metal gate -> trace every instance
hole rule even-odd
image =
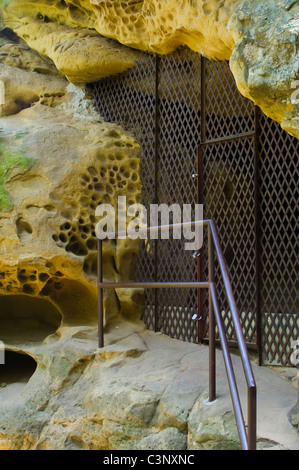
[[[136,66],[123,74],[105,79],[93,86],[94,97],[98,111],[106,120],[116,122],[134,133],[141,146],[141,176],[143,188],[143,204],[204,204],[204,217],[214,219],[218,228],[241,318],[242,326],[247,344],[258,348],[260,362],[290,365],[291,343],[299,338],[298,293],[298,203],[298,140],[291,137],[239,93],[227,62],[208,61],[184,48],[166,57],[144,54]],[[206,299],[195,290],[146,291],[143,319],[149,328],[186,341],[197,342],[207,337],[207,314]],[[199,276],[205,279],[207,266],[204,246],[199,257],[193,258],[192,253],[184,250],[182,240],[150,240],[142,246],[134,270],[137,281],[195,281]],[[220,295],[228,338],[234,343],[234,331],[228,306]],[[193,320],[194,315],[202,320]]]

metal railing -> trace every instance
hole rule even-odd
[[[238,311],[233,293],[226,263],[222,250],[215,224],[213,220],[203,220],[193,222],[142,228],[138,230],[139,235],[158,233],[167,230],[173,231],[176,229],[185,227],[193,228],[206,226],[208,230],[208,281],[204,282],[113,282],[103,282],[103,265],[102,240],[98,239],[98,325],[99,347],[104,347],[104,289],[127,288],[159,289],[168,288],[185,288],[208,289],[209,293],[209,402],[215,401],[216,397],[216,325],[217,323],[231,397],[238,431],[242,450],[256,450],[256,426],[257,418],[256,385],[243,334]],[[226,337],[225,328],[218,302],[214,273],[215,254],[218,261],[234,326],[236,337],[247,385],[247,431],[229,347]],[[105,234],[107,238],[114,239],[120,236],[130,236],[130,231]],[[132,231],[132,235],[136,235],[136,231]]]

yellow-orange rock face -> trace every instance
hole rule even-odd
[[[202,52],[208,57],[222,60],[229,59],[234,45],[232,34],[228,31],[227,24],[232,14],[241,2],[237,0],[218,1],[212,0],[198,0],[194,1],[182,0],[178,1],[166,0],[162,2],[155,0],[134,1],[130,0],[126,1],[91,0],[96,16],[94,26],[103,36],[116,38],[124,44],[140,49],[163,54],[168,54],[182,45],[186,45],[195,51]]]

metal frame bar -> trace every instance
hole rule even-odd
[[[289,357],[291,353],[289,338],[293,329],[293,338],[297,333],[291,322],[296,319],[295,298],[289,300],[294,303],[283,307],[288,314],[284,317],[285,321],[280,329],[278,324],[282,309],[276,303],[282,301],[279,291],[275,292],[275,285],[271,277],[284,288],[284,279],[280,276],[277,268],[271,268],[270,252],[277,251],[284,258],[291,262],[286,243],[278,239],[272,248],[271,235],[266,234],[267,228],[271,229],[272,222],[263,217],[264,213],[271,209],[273,201],[271,197],[274,191],[277,197],[282,195],[273,182],[288,184],[287,189],[282,190],[286,194],[291,190],[291,185],[296,184],[296,174],[288,173],[287,166],[283,176],[280,166],[298,152],[298,147],[292,144],[291,136],[283,134],[277,123],[270,121],[256,107],[255,124],[235,126],[220,123],[214,127],[210,117],[217,109],[217,103],[213,101],[219,92],[217,80],[227,81],[223,90],[225,94],[223,103],[231,101],[230,93],[235,91],[230,85],[229,68],[225,71],[220,64],[215,67],[208,60],[201,56],[200,80],[196,80],[196,93],[201,105],[195,107],[196,117],[186,124],[181,120],[182,129],[187,129],[189,134],[193,133],[196,125],[196,144],[192,143],[195,149],[201,141],[197,154],[206,149],[245,138],[254,141],[254,168],[252,168],[252,184],[254,179],[255,225],[251,227],[255,232],[255,249],[251,256],[253,274],[247,277],[252,283],[252,294],[255,286],[255,295],[252,295],[250,311],[249,328],[244,333],[247,340],[247,347],[256,347],[259,355],[259,364],[270,364],[291,365]],[[175,56],[175,63],[170,62],[168,57],[153,55],[144,56],[133,69],[117,76],[101,80],[102,85],[93,87],[97,108],[101,115],[105,115],[108,121],[115,121],[127,128],[136,127],[136,135],[140,135],[140,120],[139,107],[147,106],[150,110],[150,117],[145,119],[147,132],[142,131],[141,135],[155,137],[155,149],[154,140],[149,144],[155,152],[156,175],[153,184],[157,198],[159,185],[163,189],[165,183],[157,173],[159,155],[162,151],[161,143],[163,139],[160,127],[164,118],[161,106],[164,98],[163,87],[164,60],[168,63],[170,73],[167,77],[168,82],[171,78],[171,72],[178,74],[179,81],[185,79],[185,75],[180,72],[185,57],[193,70],[195,66],[199,74],[198,57],[190,56],[190,50],[186,50],[179,58]],[[205,316],[205,293],[197,288],[197,303],[195,298],[194,307],[198,309],[197,334],[199,342],[206,342]],[[158,311],[163,295],[155,288],[149,310],[146,315],[152,326],[156,317],[155,329],[160,330]],[[157,281],[157,270],[164,271],[157,259],[157,253],[161,254],[158,241],[154,240],[153,247],[155,267],[151,266],[153,273],[153,279]],[[203,279],[203,270],[206,266],[201,257],[197,257],[197,280]],[[193,95],[182,84],[181,104],[184,95],[190,99]],[[203,190],[202,177],[203,172],[198,165],[198,186]],[[232,111],[240,110],[240,117],[244,117],[237,101],[235,101]],[[294,235],[293,227],[289,226],[291,232],[286,239],[288,243]],[[274,224],[277,230],[282,219],[280,215]],[[210,84],[215,76],[215,88],[210,88]],[[281,242],[286,246],[282,254],[280,251]],[[148,141],[141,138],[141,147]],[[172,326],[172,320],[168,317],[167,323]],[[268,285],[273,292],[270,299]],[[146,99],[144,105],[138,96]],[[121,100],[124,105],[121,109],[118,105]],[[272,152],[277,153],[277,158],[272,157]],[[217,211],[208,215],[213,218]],[[244,130],[253,132],[235,133]],[[218,138],[223,132],[228,135]],[[132,96],[132,91],[136,91],[136,97]],[[152,166],[148,175],[152,177]],[[281,207],[285,207],[285,203],[281,200]],[[151,199],[157,203],[153,194]],[[291,297],[291,285],[288,291]],[[253,115],[249,115],[251,123]],[[154,189],[150,187],[150,195]],[[291,216],[289,223],[293,225]],[[256,315],[252,314],[255,307]],[[284,136],[284,142],[279,138]],[[277,164],[271,163],[277,159]],[[191,340],[186,335],[184,339]],[[145,82],[149,87],[144,88]],[[226,233],[222,232],[225,240]],[[174,91],[173,98],[177,98]],[[280,143],[276,147],[275,141]],[[145,169],[147,163],[143,161]],[[167,86],[168,93],[171,87]],[[155,107],[152,106],[155,98]],[[131,107],[133,99],[133,112]],[[235,340],[231,339],[229,345]],[[128,77],[129,83],[125,84]],[[236,113],[231,117],[237,117]],[[176,112],[181,110],[177,107]]]
[[[159,196],[158,198],[159,190],[159,179],[158,175],[159,171],[159,161],[160,139],[160,98],[159,93],[160,71],[160,56],[157,54],[155,54],[155,140],[154,163],[155,172],[154,179],[155,183],[154,190],[154,203],[158,204]],[[154,294],[154,331],[157,332],[159,331],[158,304],[158,290],[155,289]],[[155,282],[157,282],[158,276],[158,240],[154,240],[154,276]]]
[[[259,361],[259,365],[262,365],[262,355],[261,332],[260,288],[260,250],[259,246],[260,240],[259,213],[259,173],[258,169],[259,163],[259,139],[258,135],[259,117],[259,112],[257,107],[255,107],[255,130],[253,131],[226,136],[214,139],[207,140],[203,137],[202,142],[198,145],[197,152],[197,158],[202,172],[203,170],[203,153],[205,148],[210,146],[223,144],[233,142],[239,140],[247,140],[254,139],[255,159],[254,165],[255,179],[254,183],[255,187],[255,195],[254,193],[255,201],[255,215],[256,259],[255,263],[256,271],[256,310],[256,337],[257,335],[256,343]],[[203,180],[202,174],[201,179]]]
[[[254,187],[255,209],[255,243],[256,259],[255,263],[256,275],[256,310],[257,308],[256,319],[257,346],[259,365],[261,366],[263,362],[262,330],[261,296],[261,245],[260,247],[261,234],[260,219],[261,221],[260,208],[260,181],[259,168],[260,162],[259,139],[260,113],[259,108],[255,105],[255,128],[254,147],[255,145],[254,154]]]
[[[209,269],[209,279],[205,282],[141,282],[115,283],[103,281],[103,250],[102,240],[98,239],[98,326],[99,348],[104,347],[104,301],[103,290],[119,288],[153,288],[157,289],[164,288],[193,288],[209,290],[209,327],[210,331],[209,342],[209,402],[216,400],[216,354],[215,327],[217,322],[230,391],[236,421],[242,450],[256,450],[256,424],[257,418],[256,385],[243,334],[238,311],[234,297],[225,259],[222,250],[215,224],[213,220],[198,221],[154,227],[139,228],[138,233],[147,234],[160,233],[165,230],[173,231],[175,228],[204,226],[208,226],[208,247]],[[226,336],[225,328],[219,307],[214,279],[214,253],[219,264],[234,325],[238,345],[247,385],[248,394],[247,398],[248,408],[247,425],[248,429],[247,433],[232,362]],[[106,234],[106,238],[115,239],[119,236],[134,234],[136,235],[136,231],[118,232]]]

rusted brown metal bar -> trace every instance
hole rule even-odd
[[[229,276],[225,260],[222,251],[218,235],[214,221],[211,219],[209,223],[212,235],[215,251],[218,259],[227,297],[234,325],[237,340],[247,384],[248,390],[248,437],[247,448],[250,450],[256,450],[256,383],[249,358],[237,308],[235,301]],[[234,380],[232,375],[233,371],[232,366],[228,364],[228,378],[231,386],[233,386],[232,391],[232,399],[234,406],[237,405],[237,399],[235,391]],[[236,419],[238,424],[242,420],[239,408],[236,408],[235,413]],[[225,328],[222,323],[222,332],[224,338],[225,336]],[[211,282],[210,289],[213,295],[214,286]],[[238,425],[239,432],[242,433],[242,427]],[[241,443],[243,449],[244,443],[242,437]],[[214,309],[217,304],[213,301]],[[220,315],[219,318],[219,325],[220,321]]]
[[[198,145],[201,147],[202,146],[208,146],[212,145],[221,144],[229,142],[232,142],[241,139],[247,139],[255,137],[255,133],[253,132],[244,132],[246,133],[241,133],[223,137],[207,140]]]
[[[234,371],[228,346],[225,335],[225,327],[221,315],[216,292],[215,284],[211,282],[210,291],[214,310],[218,326],[225,366],[234,410],[241,445],[243,450],[248,450],[248,445],[246,429],[243,414],[235,377]]]
[[[116,283],[102,282],[98,284],[102,288],[114,289],[115,287],[120,288],[139,288],[150,289],[154,288],[155,289],[179,288],[183,289],[188,288],[200,288],[200,289],[204,288],[209,289],[209,282],[142,282],[120,283],[122,282]]]
[[[198,338],[198,342],[202,342],[204,337],[204,326],[205,322],[204,313],[204,307],[203,294],[201,289],[197,289],[197,299],[198,321],[198,332],[197,330]],[[198,147],[196,154],[197,164],[197,172],[196,176],[197,184],[197,203],[201,205],[205,204],[204,203],[203,194],[203,173],[201,153]],[[202,249],[200,249],[196,256],[197,256],[197,280],[202,280],[203,278],[204,269],[202,257]]]
[[[261,301],[261,280],[262,282],[261,273],[261,231],[260,222],[261,218],[260,209],[260,177],[259,173],[260,159],[259,141],[260,113],[258,106],[255,106],[255,128],[254,151],[254,188],[255,210],[255,245],[256,257],[255,261],[256,277],[256,320],[257,342],[259,365],[262,366],[263,357],[262,334],[262,324]]]
[[[103,310],[103,289],[126,288],[184,288],[209,289],[209,390],[209,402],[214,401],[216,397],[216,364],[215,319],[217,323],[226,370],[241,446],[243,450],[256,450],[256,423],[257,419],[256,412],[256,385],[243,334],[239,316],[233,293],[225,259],[221,247],[214,220],[204,220],[156,227],[147,227],[139,229],[137,233],[148,234],[156,232],[160,233],[165,230],[173,231],[175,228],[187,226],[189,227],[208,226],[208,246],[209,268],[209,282],[133,282],[119,283],[103,282],[102,241],[98,240],[98,296],[99,345],[101,349],[104,345]],[[214,279],[214,251],[219,264],[232,317],[248,389],[248,412],[247,433],[241,405],[235,376],[226,336],[225,328],[219,307]],[[116,238],[121,235],[125,235],[124,232],[106,234],[106,238]],[[136,230],[125,234],[136,234]]]
[[[214,286],[214,255],[212,235],[210,225],[208,227],[208,265],[209,287],[209,401],[212,402],[216,399],[216,345],[215,341],[216,337],[215,328],[215,317],[213,309],[213,303],[212,292],[210,287],[213,283]]]
[[[101,349],[104,345],[104,309],[103,294],[103,290],[101,286],[103,279],[103,261],[102,244],[102,240],[98,239],[98,245],[97,268],[97,280],[98,302],[98,344]]]

